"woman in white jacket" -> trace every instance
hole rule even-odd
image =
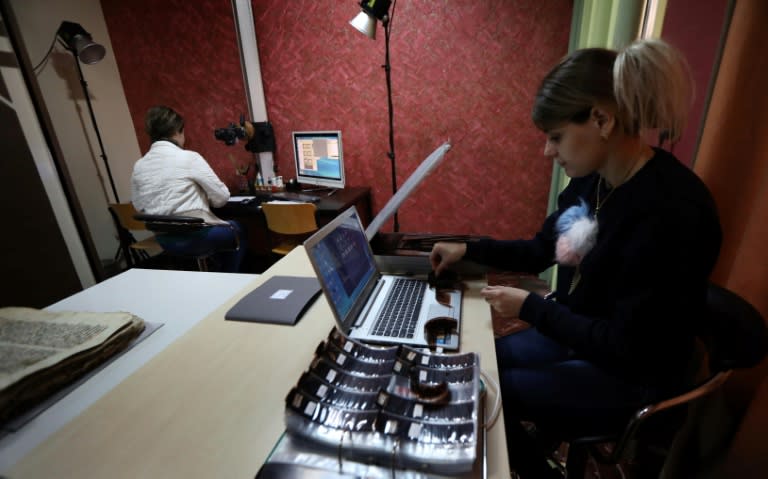
[[[192,216],[202,218],[208,223],[220,225],[202,230],[191,235],[167,235],[157,239],[166,250],[192,254],[197,250],[213,247],[224,250],[231,249],[234,244],[239,244],[239,250],[219,253],[216,258],[224,271],[239,272],[245,249],[245,240],[241,226],[236,221],[225,221],[215,216],[209,208],[223,206],[229,200],[230,192],[201,155],[193,151],[183,149],[185,138],[183,117],[167,106],[156,106],[149,109],[145,121],[145,127],[151,141],[150,151],[134,165],[132,177],[132,201],[137,211],[148,214]]]

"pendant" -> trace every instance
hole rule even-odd
[[[580,266],[577,266],[573,277],[571,281],[569,289],[568,294],[571,295],[579,283],[581,278],[580,270]]]

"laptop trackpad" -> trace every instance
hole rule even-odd
[[[458,309],[447,306],[443,304],[430,304],[427,311],[427,322],[435,318],[439,318],[443,317],[457,319]]]

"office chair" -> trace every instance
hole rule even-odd
[[[208,271],[208,259],[213,255],[220,252],[238,250],[240,246],[236,235],[235,241],[230,247],[223,249],[203,240],[206,229],[221,225],[206,223],[202,218],[178,215],[155,215],[136,213],[133,218],[145,224],[147,229],[154,232],[158,242],[168,255],[183,258],[191,258],[195,260],[199,271]]]
[[[622,431],[603,436],[570,438],[566,462],[567,478],[572,479],[582,479],[590,456],[600,463],[614,465],[631,458],[635,461],[638,477],[658,477],[664,464],[675,435],[682,427],[688,413],[688,406],[697,400],[719,389],[726,381],[734,369],[754,367],[764,358],[768,349],[768,335],[763,317],[752,305],[738,295],[722,287],[711,284],[708,291],[706,316],[697,322],[701,327],[698,336],[706,351],[708,370],[707,377],[680,395],[643,407],[636,412]],[[599,446],[613,445],[607,449]]]
[[[309,203],[262,203],[261,208],[265,216],[268,230],[281,236],[281,238],[271,251],[280,255],[286,255],[312,233],[318,229],[315,216],[316,208],[315,204]]]
[[[161,252],[162,248],[154,235],[138,241],[130,231],[148,231],[146,226],[142,221],[137,221],[134,217],[137,213],[132,203],[114,203],[109,205],[109,211],[115,224],[118,235],[120,246],[116,255],[115,261],[122,255],[126,261],[126,265],[129,269],[149,259],[151,252]]]

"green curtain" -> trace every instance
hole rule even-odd
[[[573,0],[573,12],[569,42],[569,52],[582,48],[597,47],[620,49],[633,41],[638,35],[643,12],[643,0]],[[558,194],[567,186],[569,178],[565,174],[560,166],[554,163],[547,211],[548,215],[556,209]],[[540,276],[554,289],[557,281],[557,265],[543,272]]]

